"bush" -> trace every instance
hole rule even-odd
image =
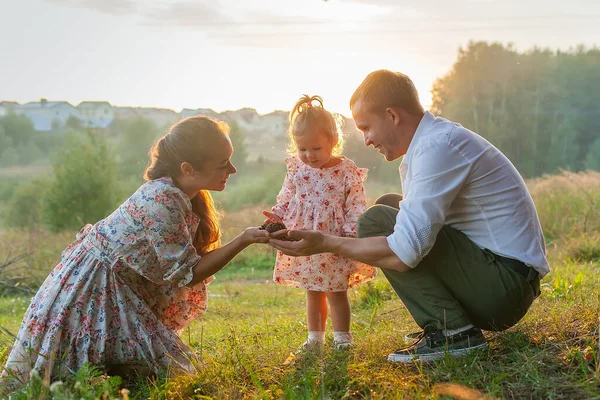
[[[42,211],[42,200],[48,188],[48,183],[46,179],[37,178],[37,179],[17,187],[5,213],[5,220],[7,225],[13,227],[27,227],[32,228],[41,224],[43,220]]]
[[[49,228],[54,231],[60,231],[68,229],[77,229],[86,223],[94,223],[108,215],[117,205],[121,197],[117,182],[115,159],[108,147],[107,141],[104,137],[89,133],[85,136],[70,136],[53,166],[55,177],[51,183],[43,202],[44,218]]]
[[[276,197],[280,190],[286,173],[285,165],[282,161],[275,166],[270,164],[265,164],[262,171],[250,172],[237,176],[235,182],[223,192],[218,192],[214,193],[215,200],[227,211],[240,209],[245,206],[265,204],[274,205]]]
[[[541,178],[530,180],[527,183],[536,205],[544,233],[549,240],[578,234],[584,234],[600,230],[600,172],[591,171],[576,173],[564,171],[560,175],[545,176]]]

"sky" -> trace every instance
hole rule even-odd
[[[220,111],[251,107],[263,115],[277,109],[290,110],[301,94],[322,95],[326,108],[349,116],[348,102],[354,90],[369,72],[383,68],[404,72],[414,80],[424,106],[430,105],[432,82],[449,71],[460,47],[479,40],[512,43],[521,52],[534,46],[565,50],[577,45],[600,46],[600,0],[426,0],[415,1],[397,0],[220,0],[0,0],[0,100],[13,100],[23,103],[46,98],[50,101],[65,100],[76,106],[82,100],[105,100],[116,106],[141,106],[170,108],[179,111],[183,108],[210,108]]]

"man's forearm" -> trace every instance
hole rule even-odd
[[[401,271],[407,271],[411,268],[400,260],[396,254],[391,250],[387,242],[386,237],[354,238],[341,237],[326,235],[323,245],[325,252],[336,253],[361,262],[384,269],[389,269]]]

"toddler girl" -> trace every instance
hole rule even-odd
[[[366,208],[366,198],[363,182],[366,178],[367,170],[359,168],[353,161],[340,155],[344,138],[339,134],[336,122],[331,113],[324,109],[322,99],[317,96],[310,97],[305,95],[298,101],[290,114],[290,144],[287,152],[292,156],[286,159],[287,173],[272,212],[263,212],[272,221],[283,222],[288,229],[310,229],[341,236],[356,236],[356,221]],[[331,318],[334,331],[334,345],[338,350],[352,345],[352,336],[350,332],[350,306],[346,290],[356,285],[372,279],[375,275],[375,268],[335,254],[328,253],[302,257],[290,257],[278,251],[273,280],[279,284],[302,288],[307,291],[306,304],[308,331],[308,338],[301,348],[306,350],[323,344],[327,313],[327,301],[331,310]]]

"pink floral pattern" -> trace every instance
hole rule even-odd
[[[358,168],[352,160],[345,158],[336,166],[328,168],[313,168],[303,163],[296,157],[286,158],[287,173],[281,190],[277,198],[277,203],[271,210],[283,219],[289,229],[311,229],[338,236],[356,236],[356,221],[366,208],[366,198],[363,182],[368,174],[366,169]],[[375,268],[336,254],[326,253],[303,257],[290,257],[278,251],[274,274],[274,281],[280,284],[312,290],[329,292],[344,291],[360,283],[373,279],[375,275]]]
[[[200,258],[191,242],[200,220],[192,211],[190,199],[175,186],[170,178],[161,178],[144,184],[111,215],[94,225],[87,224],[63,253],[61,261],[49,275],[31,302],[6,365],[20,380],[26,380],[33,367],[42,373],[50,369],[55,376],[75,371],[86,362],[102,366],[110,364],[143,364],[157,371],[170,366],[192,371],[193,353],[178,335],[182,328],[205,312],[207,304],[206,286],[213,277],[191,288],[186,286],[193,277],[192,269]]]

